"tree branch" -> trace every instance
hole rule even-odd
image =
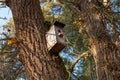
[[[4,39],[0,39],[0,41],[9,40],[13,38],[2,38]]]
[[[75,65],[80,59],[89,55],[90,54],[91,54],[89,50],[85,52],[78,56],[76,60],[71,64],[69,71],[72,72]]]

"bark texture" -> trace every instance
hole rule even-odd
[[[98,0],[80,0],[79,5],[79,7],[78,5],[83,21],[84,19],[84,25],[86,26],[84,26],[89,37],[89,41],[90,49],[92,53],[96,64],[97,80],[120,80],[120,58],[118,56],[119,52],[116,45],[113,43],[111,37],[109,36],[107,30],[106,32],[106,27],[104,27],[103,22],[101,20],[101,15],[102,15],[96,7],[94,3],[98,2],[96,1]],[[98,5],[97,3],[96,5]]]
[[[41,11],[40,6],[39,0],[7,0],[7,4],[10,8],[12,10],[14,22],[16,27],[16,39],[18,44],[17,47],[19,51],[19,59],[23,65],[28,76],[30,80],[67,80],[68,76],[68,73],[67,73],[63,63],[60,57],[58,56],[50,55],[48,52],[46,42],[45,34],[44,29],[45,31],[43,21],[44,21],[43,16]]]

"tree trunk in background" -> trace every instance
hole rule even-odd
[[[110,37],[106,31],[105,27],[104,27],[100,18],[100,14],[101,16],[102,14],[98,12],[99,11],[95,9],[93,4],[87,0],[80,0],[79,7],[78,7],[80,11],[82,18],[84,21],[85,28],[87,33],[89,37],[90,49],[92,53],[96,64],[97,80],[120,80],[120,58],[118,56],[119,51],[118,50],[116,46],[112,41]],[[95,0],[90,0],[93,1],[97,1]]]
[[[39,0],[7,0],[7,4],[10,8],[12,10],[14,22],[16,27],[16,38],[18,43],[17,47],[19,51],[19,59],[20,61],[23,65],[28,76],[30,80],[67,80],[68,76],[68,73],[67,73],[63,63],[60,57],[58,56],[51,55],[48,53],[45,36],[43,20],[43,15],[40,9],[40,5]]]

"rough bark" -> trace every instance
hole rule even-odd
[[[10,8],[12,10],[14,22],[15,23],[16,33],[17,46],[19,53],[19,59],[20,61],[23,65],[28,76],[30,80],[67,80],[68,74],[60,57],[49,54],[47,49],[45,36],[43,20],[44,20],[43,17],[40,7],[40,5],[39,0],[7,0],[7,4]]]
[[[111,38],[108,34],[103,24],[102,23],[100,16],[103,15],[99,12],[100,11],[96,9],[95,4],[92,3],[98,1],[96,0],[81,0],[79,4],[79,8],[83,21],[84,19],[84,23],[86,30],[86,31],[89,37],[89,41],[90,49],[92,53],[96,64],[97,80],[120,80],[120,58],[118,56],[119,51],[118,50],[116,46],[112,41]]]

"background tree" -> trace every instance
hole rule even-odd
[[[113,37],[113,35],[111,38],[111,35],[119,33],[118,29],[114,27],[118,27],[117,25],[113,27],[112,26],[113,33],[114,34],[109,34],[110,31],[107,31],[107,24],[114,24],[118,22],[116,21],[115,23],[112,19],[112,23],[110,22],[107,23],[108,19],[109,21],[110,19],[110,14],[107,13],[113,13],[111,16],[111,18],[114,13],[117,13],[112,8],[109,3],[105,5],[102,4],[104,3],[96,0],[89,1],[85,0],[79,2],[79,6],[78,7],[80,11],[80,14],[82,14],[81,18],[83,19],[86,32],[89,38],[88,37],[89,43],[89,48],[94,58],[96,66],[97,78],[99,80],[119,80],[120,78],[120,62],[119,51],[117,45],[115,43],[119,37],[118,37],[119,35]],[[115,29],[115,32],[113,32],[114,31]],[[109,25],[108,27],[110,27]]]

